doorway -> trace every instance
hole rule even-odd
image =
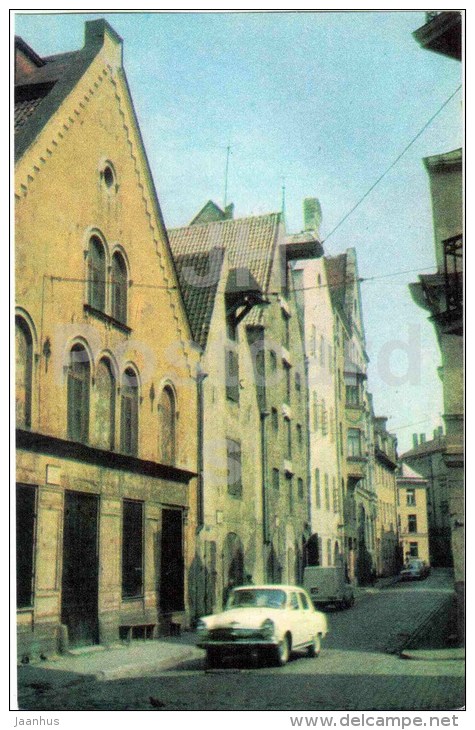
[[[83,646],[98,643],[98,495],[66,491],[64,513],[62,594],[61,620],[68,628],[69,646]]]
[[[161,557],[160,605],[162,612],[184,611],[184,562],[183,539],[183,511],[178,509],[162,509]]]

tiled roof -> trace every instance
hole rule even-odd
[[[33,113],[38,105],[44,97],[40,95],[39,97],[15,102],[14,117],[14,129],[16,133],[26,122]]]
[[[416,447],[408,451],[401,455],[400,460],[413,457],[420,457],[431,453],[440,452],[444,451],[446,447],[446,440],[445,436],[443,436],[434,440],[426,441],[421,443]]]
[[[205,265],[206,258],[213,249],[221,249],[226,251],[230,269],[246,269],[264,293],[268,289],[281,220],[280,212],[267,215],[195,225],[168,231],[172,252],[178,267],[184,268],[180,262],[183,257],[189,257],[188,262],[194,261],[193,256],[204,256],[203,260],[196,259],[200,265]],[[191,285],[181,277],[180,282],[190,322],[195,322],[196,336],[206,337],[211,318],[217,287],[211,287],[207,294],[202,291],[189,291]],[[247,324],[257,324],[261,314],[252,311],[246,319]],[[190,289],[198,289],[192,285]]]
[[[427,483],[427,480],[419,473],[410,468],[404,461],[401,465],[397,480],[405,481],[406,480],[412,483],[421,483],[422,485]]]
[[[214,306],[216,293],[221,274],[222,265],[224,257],[224,250],[217,248],[209,253],[189,253],[175,257],[175,264],[186,310],[187,310],[194,341],[205,349]]]
[[[84,47],[80,50],[41,58],[20,38],[15,38],[16,52],[15,103],[15,159],[21,158],[88,68],[100,49],[99,39],[101,31],[110,27],[103,19],[86,23],[86,38]]]

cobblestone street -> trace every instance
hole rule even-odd
[[[386,589],[369,591],[361,596],[352,610],[340,612],[329,611],[330,632],[320,657],[315,659],[296,654],[284,669],[229,662],[223,669],[205,672],[202,653],[196,649],[196,657],[168,671],[127,679],[99,682],[87,677],[23,666],[19,670],[19,703],[22,708],[48,710],[156,710],[156,706],[165,711],[214,710],[447,710],[459,708],[464,704],[464,661],[407,661],[387,652],[401,636],[411,633],[425,615],[450,596],[450,579],[446,573],[434,571],[427,581],[419,583],[397,584]]]

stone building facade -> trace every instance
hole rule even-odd
[[[397,476],[399,537],[403,560],[407,562],[410,558],[420,558],[429,565],[429,545],[427,511],[427,481],[419,474],[402,462]]]
[[[15,113],[16,353],[18,645],[20,657],[55,652],[61,647],[114,642],[120,638],[147,637],[169,631],[172,624],[186,624],[190,618],[189,573],[195,551],[197,442],[196,437],[196,354],[190,344],[191,332],[181,296],[165,230],[122,65],[122,41],[105,21],[87,22],[83,50],[42,59],[19,38],[16,44]]]
[[[397,461],[397,438],[386,430],[387,417],[373,417],[375,461],[374,481],[378,504],[376,526],[376,571],[379,576],[388,576],[396,574],[401,566],[401,559],[398,530],[397,506],[398,496],[396,479]]]
[[[309,403],[309,450],[311,517],[312,534],[308,546],[308,564],[331,566],[345,563],[343,498],[345,493],[345,481],[342,476],[343,438],[338,422],[337,349],[335,345],[335,320],[327,278],[325,259],[321,258],[298,261],[292,268],[305,342]],[[302,233],[287,237],[289,241],[296,243],[318,239],[318,221],[310,221],[305,215],[306,230]],[[310,208],[319,209],[318,201],[308,198],[304,204],[304,211]]]
[[[300,583],[302,576],[305,543],[310,530],[307,446],[307,395],[302,341],[289,266],[294,250],[286,245],[284,225],[279,213],[233,220],[210,201],[187,227],[169,231],[170,240],[197,346],[201,350],[202,416],[199,426],[202,457],[200,472],[201,513],[195,573],[198,604],[206,614],[222,606],[231,587],[247,581]]]
[[[337,422],[338,434],[340,439],[341,475],[343,488],[344,550],[349,578],[361,584],[369,583],[376,568],[376,528],[377,498],[374,482],[374,444],[371,399],[367,385],[367,357],[361,297],[357,265],[356,251],[350,247],[344,254],[325,258],[328,288],[330,292],[334,317],[334,333]]]
[[[459,632],[462,637],[464,630],[465,552],[464,450],[464,360],[463,337],[463,179],[462,149],[457,149],[426,157],[424,162],[429,178],[433,217],[435,254],[437,273],[420,275],[417,283],[410,284],[410,291],[417,305],[429,312],[435,331],[441,355],[440,376],[442,380],[445,430],[445,448],[443,456],[447,469],[451,538],[456,590],[458,594]],[[426,14],[426,23],[414,32],[415,40],[425,49],[445,56],[448,64],[460,62],[462,57],[462,15],[460,11],[433,11]]]
[[[451,529],[449,480],[450,472],[446,465],[444,457],[446,450],[446,442],[442,427],[434,431],[432,440],[426,440],[425,434],[413,434],[413,448],[401,455],[401,459],[409,466],[422,475],[427,481],[427,502],[430,564],[435,567],[453,567],[451,540]]]

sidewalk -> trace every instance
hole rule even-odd
[[[46,675],[49,682],[59,686],[70,682],[73,674],[78,681],[89,679],[104,681],[141,676],[148,673],[166,670],[188,660],[198,659],[204,656],[203,651],[195,647],[196,635],[186,631],[181,637],[167,637],[157,640],[144,641],[136,640],[128,644],[118,644],[111,647],[93,646],[72,650],[65,654],[42,661],[18,667],[18,683],[44,682]]]

